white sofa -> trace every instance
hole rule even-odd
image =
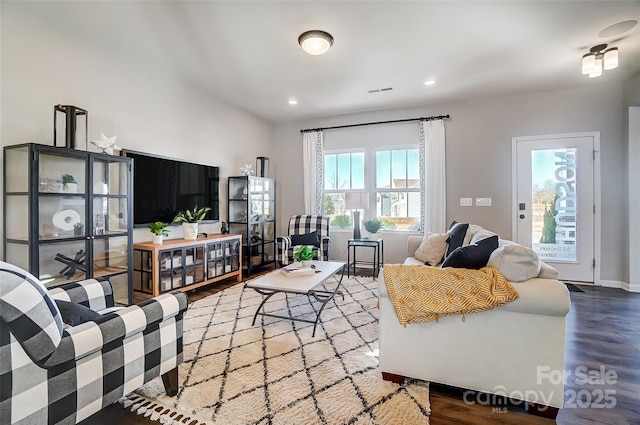
[[[530,412],[553,417],[563,405],[563,379],[557,379],[564,369],[565,333],[565,319],[570,307],[570,298],[566,286],[557,280],[557,271],[544,264],[537,277],[520,282],[511,282],[520,298],[490,311],[466,315],[466,323],[457,315],[444,317],[437,322],[400,325],[387,293],[382,272],[379,279],[380,316],[379,365],[385,379],[396,380],[409,377],[480,392],[507,396],[512,399],[526,402]],[[411,236],[408,242],[408,257],[404,264],[424,264],[412,256],[422,241],[421,237]],[[487,400],[473,391],[464,394],[465,402],[480,403]],[[515,244],[510,241],[499,240],[501,246]],[[471,226],[469,232],[484,230],[478,226]],[[466,234],[465,243],[474,235]]]

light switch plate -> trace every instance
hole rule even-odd
[[[476,198],[476,206],[491,206],[492,204],[492,198]]]
[[[473,202],[472,198],[460,198],[460,206],[472,206],[473,204]]]

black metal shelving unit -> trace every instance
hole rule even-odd
[[[30,271],[48,287],[90,278],[109,279],[114,287],[115,300],[118,304],[127,305],[133,301],[131,280],[132,270],[132,164],[130,158],[90,152],[69,148],[28,143],[4,147],[3,247],[5,260]],[[62,184],[62,175],[67,175]]]
[[[242,248],[243,262],[243,270],[248,277],[254,270],[270,265],[276,266],[276,181],[270,178],[253,176],[230,176],[228,183],[228,208],[227,215],[230,233],[243,235],[243,244]]]

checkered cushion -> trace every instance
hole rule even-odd
[[[19,340],[24,351],[34,363],[41,365],[54,353],[60,343],[62,335],[62,322],[60,313],[56,305],[41,282],[36,278],[28,273],[8,263],[0,262],[0,317],[10,330]]]
[[[330,240],[329,233],[329,217],[318,215],[295,215],[290,218],[288,228],[288,236],[281,236],[277,238],[278,256],[281,265],[286,265],[293,261],[293,252],[304,245],[292,246],[290,235],[304,235],[315,231],[321,237],[321,244],[320,251],[317,247],[309,246],[316,254],[314,259],[328,261],[329,255]]]
[[[57,347],[42,365],[35,364],[24,350],[19,334],[14,334],[3,318],[0,324],[0,424],[76,424],[152,379],[177,367],[182,361],[182,318],[187,306],[187,296],[182,292],[167,294],[105,315],[95,322],[88,322],[65,330]],[[111,284],[92,280],[61,286],[61,291],[70,290],[66,295],[57,289],[52,291],[56,299],[84,300],[90,306],[99,307],[113,305]],[[102,301],[97,294],[101,289],[104,295]],[[2,286],[5,279],[2,275]]]

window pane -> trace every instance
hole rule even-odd
[[[406,154],[406,150],[392,150],[392,187],[397,188],[407,188],[406,179],[407,171]]]
[[[348,153],[346,154],[338,154],[337,163],[338,170],[337,189],[350,189],[350,183],[351,177],[350,156],[352,156]]]
[[[418,149],[408,149],[407,152],[407,176],[408,180],[407,187],[412,188],[420,188],[419,162],[419,153]]]
[[[352,174],[351,189],[359,189],[361,190],[365,188],[364,175],[364,153],[362,152],[360,153],[353,153],[351,156]]]
[[[420,194],[416,192],[378,192],[376,205],[377,215],[384,223],[383,228],[387,229],[404,230],[417,230],[419,226],[419,210]]]
[[[352,220],[350,215],[350,211],[345,210],[344,193],[324,194],[324,215],[330,216],[330,226],[334,228],[352,228]]]
[[[390,151],[377,151],[376,154],[376,188],[390,188],[391,173],[390,168]]]
[[[337,189],[336,159],[336,155],[325,155],[324,160],[325,161],[324,168],[324,190],[333,190]]]
[[[420,199],[421,197],[419,192],[408,192],[407,194],[408,200],[407,217],[419,218],[420,214]]]

